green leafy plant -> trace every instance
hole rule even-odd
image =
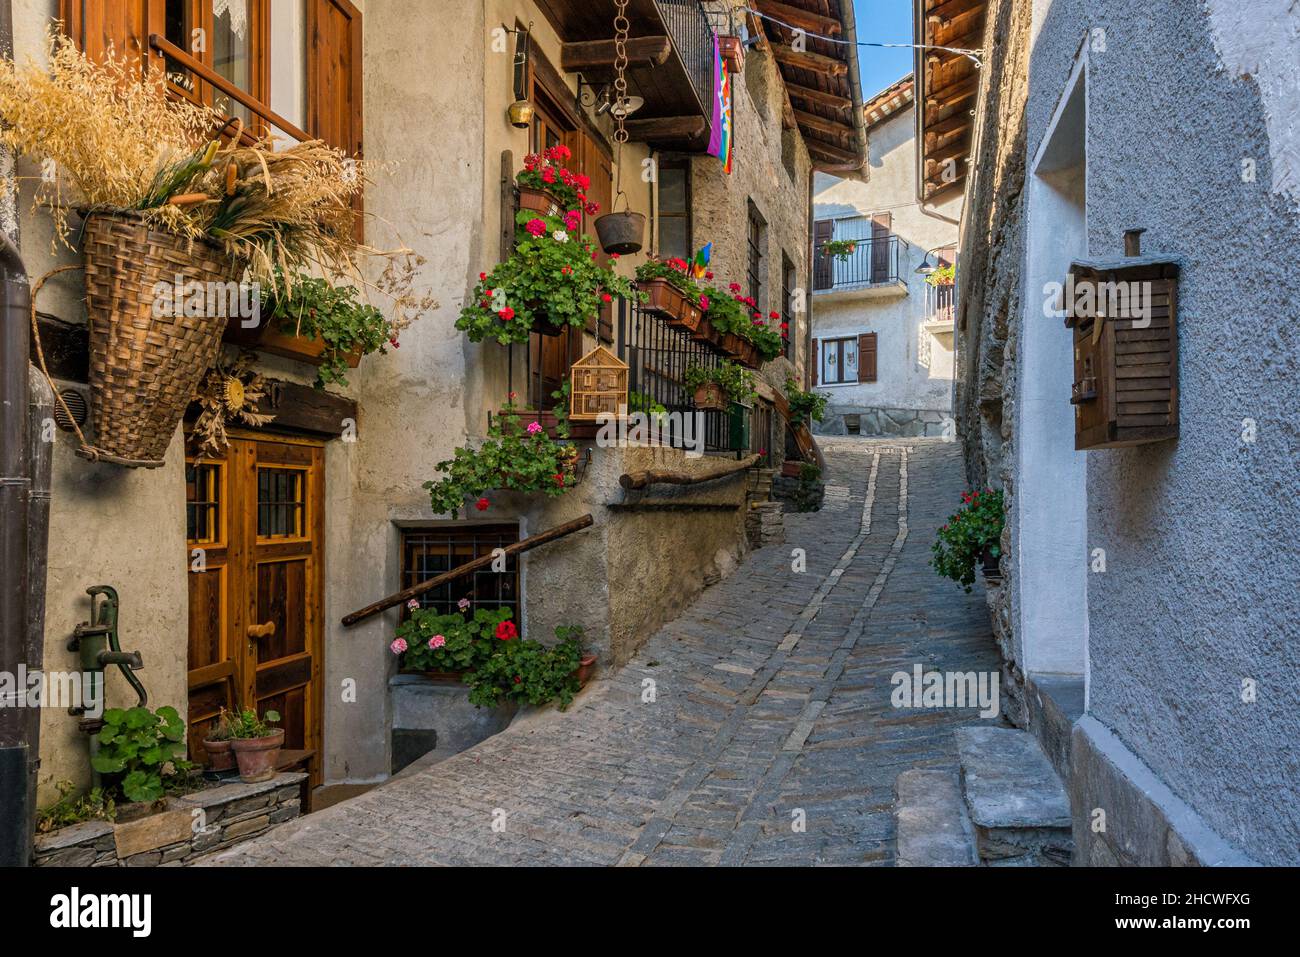
[[[678,258],[663,259],[651,258],[637,267],[635,274],[639,283],[649,282],[655,280],[665,280],[683,294],[690,301],[698,303],[703,292],[702,287],[695,282],[691,275],[691,267],[684,259]]]
[[[627,407],[629,412],[639,412],[651,415],[665,415],[668,409],[648,395],[635,390],[629,390]]]
[[[847,260],[857,249],[858,240],[852,239],[829,240],[822,245],[823,254],[834,257],[843,261]]]
[[[277,729],[271,726],[280,723],[281,716],[277,711],[267,710],[260,719],[255,710],[249,709],[243,709],[237,713],[229,714],[230,736],[231,740],[240,740],[264,738],[274,734]]]
[[[551,497],[563,494],[574,485],[574,465],[578,452],[573,445],[550,438],[542,427],[534,422],[526,426],[520,424],[513,401],[508,399],[500,415],[494,417],[486,440],[476,449],[462,447],[455,449],[453,458],[436,464],[437,471],[444,473],[442,478],[425,482],[422,486],[429,492],[433,512],[456,516],[468,497],[476,498],[475,509],[486,512],[491,502],[482,494],[490,488],[521,492],[542,492]],[[567,431],[567,416],[563,422]]]
[[[772,311],[764,318],[754,297],[741,295],[741,287],[736,283],[729,283],[729,292],[725,293],[716,287],[709,286],[704,288],[704,300],[708,317],[715,329],[741,337],[756,347],[763,361],[770,361],[783,353],[788,330],[779,313]]]
[[[524,156],[524,168],[516,176],[517,185],[549,191],[563,209],[585,208],[590,216],[599,211],[599,205],[588,201],[586,193],[590,186],[590,180],[585,174],[574,173],[562,164],[572,157],[569,148],[561,144],[547,149],[541,154],[531,153]]]
[[[581,214],[573,209],[560,218],[539,216],[529,210],[517,213],[516,246],[511,256],[488,273],[484,273],[454,325],[476,343],[492,337],[502,344],[526,343],[537,324],[545,322],[557,326],[581,326],[615,295],[635,296],[630,280],[612,271],[616,256],[602,261],[594,239],[580,232]]]
[[[955,282],[955,264],[944,264],[939,266],[925,277],[925,282],[932,286],[938,287],[945,286],[952,286]]]
[[[308,339],[320,340],[325,346],[316,381],[317,389],[331,383],[347,384],[347,358],[353,351],[363,354],[386,353],[389,345],[397,347],[400,328],[375,307],[360,301],[358,290],[353,286],[335,286],[324,279],[298,274],[290,282],[278,281],[264,291],[262,307],[269,312],[269,319],[283,332]]]
[[[964,507],[949,517],[947,523],[940,528],[932,548],[933,556],[930,564],[941,576],[950,578],[962,585],[968,594],[975,579],[975,569],[986,546],[994,558],[1000,555],[1000,540],[1004,522],[1004,503],[1002,490],[985,489],[981,491],[969,491],[962,494]]]
[[[155,712],[145,707],[105,710],[102,717],[104,724],[97,736],[98,747],[90,762],[94,770],[107,777],[110,783],[105,787],[116,787],[129,800],[135,802],[155,801],[163,796],[168,780],[191,766],[179,758],[185,752],[185,726],[175,708],[164,706]]]
[[[819,466],[811,462],[801,462],[798,479],[799,484],[793,496],[796,511],[802,513],[820,510],[822,491],[819,487],[822,471]]]
[[[815,392],[801,390],[793,378],[788,377],[786,381],[786,395],[791,414],[790,425],[797,425],[815,421],[819,422],[823,419],[828,400],[826,395]]]
[[[580,687],[577,672],[582,656],[583,629],[578,626],[562,626],[555,629],[556,644],[548,646],[531,639],[500,640],[489,656],[465,680],[470,687],[469,701],[479,707],[491,707],[503,701],[513,700],[540,706],[555,700],[562,711],[567,708]]]
[[[465,672],[478,670],[495,650],[499,640],[495,635],[502,624],[513,616],[510,609],[476,609],[470,618],[462,614],[440,614],[434,610],[415,607],[410,610],[407,618],[398,626],[395,639],[389,649],[400,657],[403,670],[421,672],[430,671]]]
[[[77,794],[72,782],[64,780],[56,783],[61,798],[53,804],[37,812],[37,833],[46,833],[64,827],[90,820],[114,821],[116,814],[115,800],[101,787],[97,787],[84,794]]]
[[[737,364],[727,360],[721,360],[716,366],[707,366],[692,364],[686,368],[683,379],[688,389],[694,390],[703,385],[714,383],[720,386],[730,402],[743,403],[753,398],[756,394],[753,374]]]

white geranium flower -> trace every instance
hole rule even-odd
[[[563,230],[558,230],[552,233],[552,238],[557,242],[565,243],[569,241],[569,236],[567,232]]]

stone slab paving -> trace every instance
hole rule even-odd
[[[934,531],[956,506],[963,484],[959,445],[935,440],[827,439],[822,440],[828,463],[826,506],[820,512],[786,516],[786,543],[753,551],[729,578],[704,592],[683,615],[654,634],[628,665],[590,686],[567,712],[541,711],[463,754],[402,776],[363,795],[289,824],[204,863],[234,865],[740,865],[893,864],[896,852],[892,806],[895,778],[910,767],[957,771],[954,727],[1002,724],[968,709],[898,709],[891,706],[891,675],[919,663],[927,669],[996,672],[999,662],[981,593],[967,595],[927,567]],[[806,571],[791,571],[797,548],[806,555]]]

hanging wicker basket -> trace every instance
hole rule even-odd
[[[226,283],[236,279],[236,267],[218,246],[150,228],[138,213],[94,211],[88,214],[84,231],[85,280],[89,330],[91,406],[94,444],[86,443],[77,451],[84,458],[130,467],[153,468],[163,466],[164,454],[202,377],[218,356],[226,320],[216,316],[167,315],[178,310],[157,308],[158,290],[180,283]]]

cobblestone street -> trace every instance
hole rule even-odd
[[[996,671],[1000,663],[989,629],[982,584],[969,596],[927,567],[935,529],[957,507],[963,484],[960,445],[932,440],[887,440],[821,439],[828,461],[826,502],[821,512],[786,516],[786,544],[753,551],[736,571],[648,641],[629,665],[590,686],[566,714],[551,710],[528,717],[468,752],[402,776],[370,792],[286,825],[206,863],[317,865],[441,864],[724,865],[893,864],[894,858],[893,787],[899,773],[910,768],[957,768],[953,728],[981,722],[976,709],[900,710],[890,706],[891,675],[918,663],[943,670]],[[792,573],[793,550],[806,550],[807,571]]]

